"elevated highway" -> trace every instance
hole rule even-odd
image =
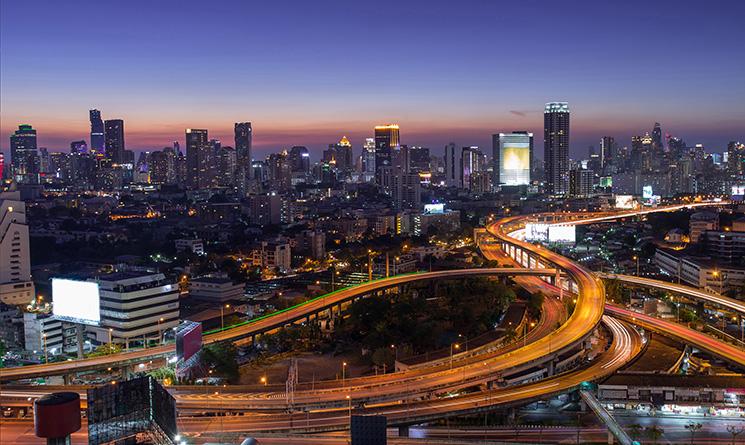
[[[438,279],[452,279],[476,276],[534,276],[555,275],[557,271],[549,269],[509,268],[485,268],[481,269],[462,269],[402,275],[376,280],[340,290],[321,296],[299,305],[255,319],[232,328],[205,335],[203,339],[204,344],[228,340],[236,340],[260,335],[302,320],[309,320],[325,311],[332,311],[342,304],[368,294],[383,291],[390,288],[419,281]],[[0,369],[0,381],[6,381],[68,374],[80,372],[135,365],[150,359],[175,355],[175,346],[171,344],[157,347],[85,359]]]

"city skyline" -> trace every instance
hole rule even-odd
[[[583,14],[577,15],[556,5],[528,2],[518,5],[474,5],[454,10],[445,3],[370,6],[337,4],[280,6],[228,4],[160,3],[143,18],[128,8],[108,4],[92,7],[35,2],[21,4],[2,3],[0,84],[2,88],[0,148],[8,154],[8,136],[21,124],[29,124],[39,131],[39,146],[61,151],[89,133],[88,109],[100,109],[104,119],[124,119],[128,149],[139,151],[158,149],[184,137],[184,128],[205,128],[225,143],[232,140],[234,122],[251,121],[255,127],[254,146],[257,157],[296,145],[308,145],[315,160],[324,148],[346,134],[359,154],[365,137],[372,137],[374,125],[396,122],[402,127],[401,143],[443,149],[448,142],[488,149],[493,133],[525,130],[541,135],[543,104],[553,101],[568,101],[573,111],[570,156],[581,157],[605,135],[614,136],[619,145],[629,145],[631,136],[651,130],[654,122],[662,122],[662,131],[722,152],[729,140],[741,140],[745,131],[745,91],[739,78],[745,58],[733,57],[744,34],[736,19],[744,6],[732,1],[712,11],[700,5],[667,2],[618,6],[582,2]],[[37,33],[22,32],[22,23],[11,19],[21,13],[35,17]],[[205,17],[221,20],[212,32],[190,33]],[[561,37],[557,52],[545,53],[545,39]],[[379,21],[376,11],[395,7],[397,13]],[[116,16],[126,27],[110,26],[104,17]],[[377,69],[378,54],[386,54],[385,69]],[[202,63],[192,63],[194,53],[202,54]],[[695,24],[698,32],[682,32]],[[446,32],[461,26],[466,32]],[[381,30],[372,35],[366,29]]]

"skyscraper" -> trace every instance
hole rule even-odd
[[[461,165],[461,151],[457,149],[456,144],[452,143],[447,144],[445,148],[444,162],[445,166],[445,182],[448,187],[461,187],[461,181],[462,172]]]
[[[381,179],[380,169],[391,165],[392,159],[392,151],[400,149],[400,141],[399,126],[396,124],[377,125],[374,129],[375,133],[375,158],[376,180],[380,185]]]
[[[119,164],[124,162],[125,141],[124,140],[124,121],[120,119],[114,119],[104,121],[105,135],[105,151],[106,157],[114,163]]]
[[[210,145],[208,141],[208,131],[205,129],[185,129],[186,143],[187,186],[192,189],[198,189],[208,187],[209,165],[209,155]]]
[[[600,160],[601,168],[605,174],[608,166],[614,163],[615,148],[615,144],[614,137],[610,136],[603,136],[600,141]]]
[[[545,104],[544,115],[544,152],[546,191],[554,195],[566,195],[568,186],[570,113],[567,102],[551,102]]]
[[[531,178],[531,167],[533,163],[533,134],[525,131],[517,131],[510,133],[501,133],[492,135],[494,165],[493,166],[493,187],[498,187],[499,185],[514,186],[526,185],[530,184]]]
[[[253,169],[251,168],[252,154],[252,127],[251,122],[240,122],[234,124],[234,131],[236,158],[237,167],[244,173],[247,179],[253,179]]]
[[[375,177],[375,170],[376,172],[375,163],[376,159],[375,150],[375,142],[374,138],[366,138],[364,145],[363,144],[362,160],[364,177],[365,181],[372,181]]]
[[[663,149],[663,145],[662,132],[660,123],[655,122],[653,129],[652,135],[653,143],[653,149],[656,151],[660,151]]]
[[[91,129],[90,132],[90,145],[91,149],[97,152],[103,152],[105,144],[104,129],[104,123],[101,117],[101,113],[98,109],[89,110],[89,116]]]
[[[38,183],[39,175],[39,163],[37,145],[37,132],[31,125],[21,124],[18,129],[10,137],[10,144],[11,162],[14,179],[20,183],[29,183],[34,184]]]
[[[471,188],[471,178],[472,174],[480,172],[486,169],[486,161],[485,163],[486,156],[481,152],[477,146],[472,146],[468,147],[462,147],[461,154],[461,184],[462,188],[470,190]]]

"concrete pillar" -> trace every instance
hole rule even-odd
[[[72,385],[74,374],[67,374],[63,375],[63,381],[65,385]]]
[[[398,436],[401,437],[409,437],[409,426],[399,426],[398,431]]]
[[[77,351],[77,355],[78,359],[84,358],[84,345],[83,324],[76,324],[76,329]]]
[[[610,430],[608,430],[607,433],[607,444],[609,445],[613,445],[615,440],[614,436]]]
[[[547,372],[548,376],[553,376],[555,372],[555,361],[556,360],[552,359],[547,363],[546,368],[547,366]]]

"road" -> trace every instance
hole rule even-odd
[[[740,349],[718,340],[698,331],[691,329],[680,324],[635,312],[613,304],[606,304],[606,311],[607,314],[660,334],[668,336],[674,339],[698,348],[712,355],[745,368],[745,350]]]
[[[324,295],[299,305],[262,317],[257,318],[247,323],[223,331],[205,335],[202,342],[206,344],[220,341],[240,339],[267,332],[303,319],[354,298],[404,284],[435,279],[459,278],[473,276],[507,275],[512,276],[544,274],[550,274],[551,270],[535,270],[523,268],[486,268],[482,269],[462,269],[401,275],[372,281]],[[92,358],[18,367],[0,368],[0,381],[16,380],[56,375],[61,375],[90,370],[137,364],[153,358],[175,355],[175,345],[165,345],[157,347]]]
[[[621,282],[638,286],[673,292],[684,296],[690,299],[712,304],[741,314],[745,314],[745,302],[714,293],[709,292],[696,288],[684,285],[653,279],[628,275],[605,273],[595,273],[603,279],[613,279]]]

